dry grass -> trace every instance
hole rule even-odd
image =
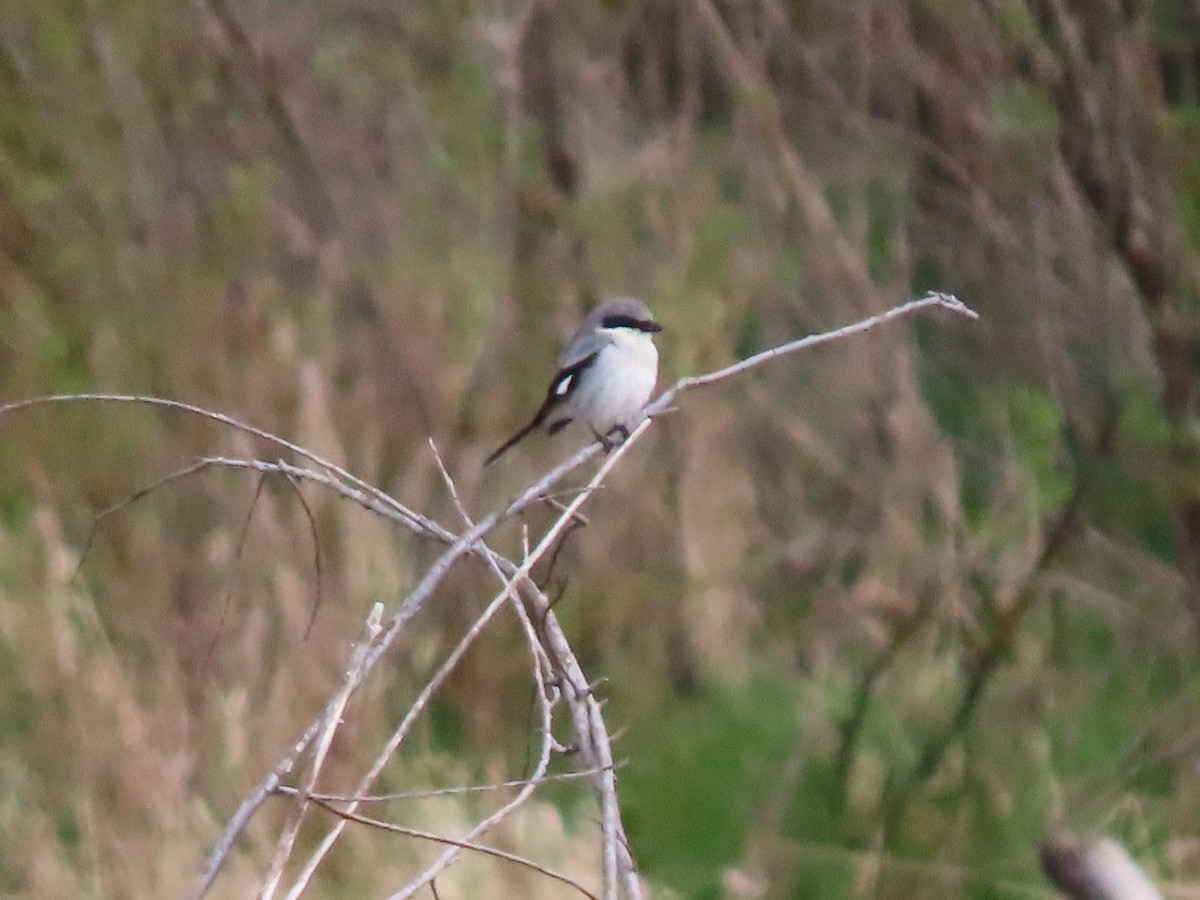
[[[1113,833],[1168,886],[1197,878],[1196,565],[1190,411],[1195,272],[1193,97],[1168,77],[1195,37],[1117,4],[668,2],[550,5],[202,3],[7,7],[0,12],[0,386],[4,398],[83,388],[158,393],[219,408],[306,445],[445,522],[456,521],[425,440],[435,436],[473,512],[490,509],[570,443],[533,444],[484,477],[478,462],[537,401],[559,343],[591,300],[609,291],[642,294],[663,321],[664,381],[854,317],[932,286],[957,291],[985,316],[973,332],[934,322],[851,341],[686,401],[623,466],[559,561],[560,613],[590,674],[609,676],[633,838],[654,888],[690,896],[1041,896],[1035,846],[1055,828]],[[93,514],[202,454],[263,455],[267,449],[198,421],[158,412],[86,407],[0,419],[0,891],[16,896],[157,896],[183,893],[231,809],[334,689],[370,604],[402,595],[432,551],[306,487],[323,555],[322,608],[306,639],[315,583],[310,523],[288,485],[227,472],[191,476],[106,519],[76,577]],[[469,654],[387,781],[394,787],[504,779],[523,767],[531,707],[516,625],[505,621]],[[480,603],[486,572],[466,569],[451,579],[392,661],[397,679],[358,696],[327,766],[328,787],[347,786]],[[502,840],[583,879],[596,865],[585,788],[559,788],[508,824]],[[433,849],[354,830],[319,881],[320,893],[375,895],[404,882]],[[439,881],[441,896],[558,896],[555,885],[473,858]],[[277,807],[249,831],[218,885],[222,896],[253,892],[284,811]],[[454,832],[476,807],[442,799],[391,810],[409,824]]]

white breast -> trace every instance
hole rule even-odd
[[[583,378],[571,399],[574,417],[581,420],[600,436],[606,436],[619,425],[631,430],[640,419],[642,410],[652,393],[657,379],[658,354],[652,339],[645,333],[619,329],[612,332],[612,343],[602,349],[594,364],[583,374]]]

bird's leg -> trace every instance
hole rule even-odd
[[[601,444],[606,454],[629,438],[630,434],[629,430],[622,424],[618,424],[608,431],[606,435],[601,435],[597,432],[593,432],[596,438]]]

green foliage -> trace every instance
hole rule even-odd
[[[55,832],[59,842],[68,851],[75,851],[79,846],[82,835],[78,822],[70,809],[63,809],[57,819],[55,825]]]
[[[630,764],[620,773],[621,797],[631,837],[639,847],[647,873],[694,896],[718,896],[722,870],[736,860],[758,807],[771,793],[772,773],[778,768],[794,734],[794,698],[788,686],[759,678],[742,687],[710,686],[694,701],[676,701],[630,734]]]
[[[1004,37],[1013,43],[1026,46],[1035,44],[1040,39],[1040,33],[1030,4],[1024,0],[1002,0],[997,6],[997,18]]]
[[[1200,163],[1191,160],[1183,169],[1175,194],[1175,200],[1178,211],[1179,221],[1184,233],[1193,247],[1200,248]],[[1186,143],[1194,143],[1200,136],[1200,107],[1190,113],[1191,121],[1180,123],[1179,131],[1181,140]]]
[[[987,125],[990,134],[999,139],[1028,139],[1049,140],[1056,137],[1060,127],[1059,116],[1056,106],[1041,90],[1023,83],[994,86],[989,93],[987,111]]]
[[[1001,399],[1006,417],[1005,429],[1010,436],[1016,464],[1032,478],[1038,507],[1047,511],[1059,509],[1071,494],[1074,482],[1074,475],[1065,468],[1066,457],[1062,441],[1063,436],[1058,406],[1046,391],[1017,383],[1004,391]]]
[[[29,736],[36,723],[41,705],[36,689],[28,684],[24,668],[27,662],[22,648],[5,643],[0,645],[0,679],[5,686],[5,692],[0,697],[0,745],[9,742],[19,744],[21,740]],[[2,583],[3,590],[11,590],[11,585]],[[3,578],[7,582],[13,579]]]
[[[242,256],[253,249],[253,236],[257,229],[259,214],[270,198],[273,173],[270,165],[261,162],[255,166],[233,165],[225,169],[225,187],[214,203],[214,217],[215,231],[221,241],[223,254]]]
[[[695,245],[687,271],[686,279],[689,284],[722,284],[728,281],[730,260],[735,248],[746,238],[747,224],[742,211],[733,205],[723,204],[713,208],[704,222],[699,225],[695,237]]]
[[[893,245],[894,236],[902,226],[908,212],[908,198],[902,184],[898,185],[879,179],[870,184],[867,191],[869,224],[869,230],[866,257],[869,271],[873,279],[883,282],[894,274]]]

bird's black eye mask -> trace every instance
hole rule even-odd
[[[603,328],[608,329],[626,328],[650,333],[663,331],[663,326],[652,320],[639,319],[632,316],[621,314],[613,314],[605,317],[601,323]]]

